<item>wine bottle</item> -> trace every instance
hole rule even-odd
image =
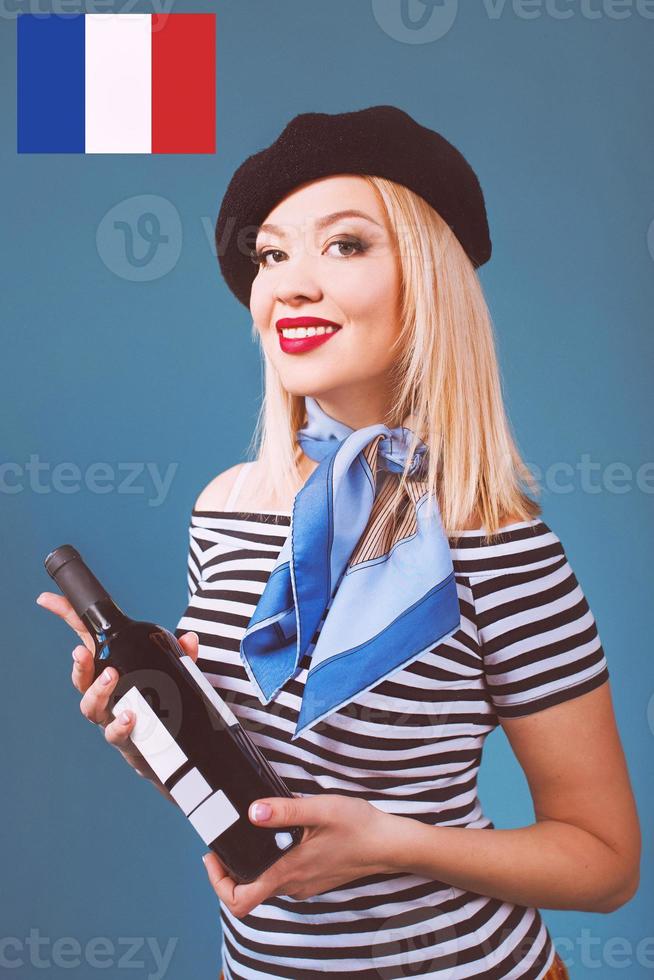
[[[95,679],[109,665],[120,675],[108,704],[115,717],[126,707],[137,717],[130,738],[206,844],[216,854],[234,880],[241,883],[252,881],[302,839],[303,827],[267,828],[252,824],[248,815],[249,804],[260,797],[293,795],[229,708],[171,632],[155,623],[131,619],[116,604],[72,545],[61,545],[44,558],[45,569],[69,600],[94,640]]]

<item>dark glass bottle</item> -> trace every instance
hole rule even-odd
[[[253,825],[248,816],[249,805],[256,799],[273,796],[294,797],[228,707],[170,631],[154,623],[133,620],[119,608],[71,545],[63,545],[50,553],[43,564],[85,624],[95,642],[95,679],[109,665],[120,674],[108,705],[115,717],[126,707],[137,716],[130,738],[210,849],[214,851],[232,878],[239,883],[252,881],[302,839],[303,827],[269,828]]]

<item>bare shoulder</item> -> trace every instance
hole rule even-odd
[[[520,522],[524,520],[523,516],[516,514],[506,515],[501,519],[500,524],[500,528],[507,527]]]
[[[239,463],[221,472],[210,481],[199,494],[194,506],[194,510],[209,510],[218,511],[223,509],[238,475],[245,463]]]
[[[478,510],[475,510],[468,521],[463,526],[461,530],[471,531],[478,530],[481,526],[481,516]],[[510,515],[505,515],[500,522],[499,527],[503,528],[519,522],[523,519],[520,515],[514,514]]]

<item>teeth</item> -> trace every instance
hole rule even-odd
[[[289,339],[297,339],[319,335],[330,334],[334,332],[339,328],[332,326],[311,326],[307,328],[303,327],[293,328],[283,328],[281,332],[283,337]]]

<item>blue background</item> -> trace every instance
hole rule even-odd
[[[654,281],[654,186],[652,22],[633,8],[622,20],[599,0],[592,18],[572,1],[570,18],[520,16],[511,4],[463,3],[445,36],[415,44],[419,31],[400,26],[398,2],[266,0],[179,3],[171,10],[217,12],[217,153],[209,156],[25,155],[16,154],[15,20],[5,0],[0,14],[2,129],[3,462],[13,463],[0,492],[3,550],[1,594],[4,631],[2,738],[4,751],[1,935],[25,941],[31,930],[54,940],[106,936],[121,956],[120,936],[177,940],[167,978],[217,977],[220,959],[219,907],[200,859],[206,849],[185,818],[128,768],[79,713],[79,696],[70,682],[72,631],[33,601],[53,584],[43,571],[43,556],[64,541],[76,544],[128,612],[174,628],[185,608],[187,527],[198,492],[215,474],[245,458],[260,398],[260,367],[247,312],[222,283],[212,249],[212,226],[229,177],[245,156],[270,143],[293,115],[305,111],[341,112],[391,102],[447,136],[471,161],[484,187],[495,253],[480,274],[495,323],[507,404],[521,451],[542,473],[560,461],[574,468],[586,453],[599,466],[593,493],[574,475],[568,492],[543,492],[544,520],[559,534],[596,618],[609,664],[615,708],[644,829],[643,879],[638,896],[611,916],[545,909],[543,915],[574,977],[651,976],[654,953],[636,947],[652,934],[651,756],[654,722],[651,626],[652,491],[636,484],[637,469],[654,458],[651,384]],[[528,789],[501,731],[488,742],[481,776],[482,803],[498,827],[522,826],[534,821]],[[122,491],[120,464],[148,463],[175,470],[168,493],[159,502],[146,470]],[[145,194],[169,240],[155,249],[137,232]],[[108,463],[116,474],[108,493],[91,492],[83,483],[90,464]],[[134,231],[131,258],[106,216],[115,206]],[[631,480],[622,493],[601,482],[615,461],[630,466]],[[77,465],[83,480],[61,485],[53,472],[60,462]],[[144,947],[132,976],[154,976],[153,958]],[[89,977],[97,972],[84,963],[78,969],[52,967],[48,975]],[[23,965],[13,976],[42,976],[23,945]],[[25,469],[32,456],[45,465],[38,488]],[[581,962],[580,943],[585,935],[595,964]],[[146,2],[128,9],[152,12]]]

